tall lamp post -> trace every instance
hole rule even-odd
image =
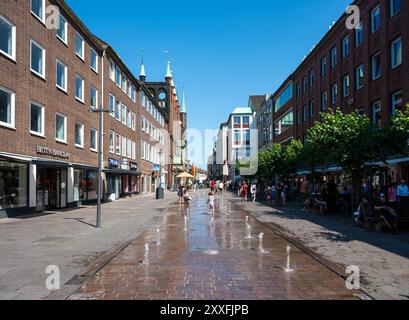
[[[91,108],[88,112],[94,113],[98,113],[99,120],[98,141],[98,180],[97,201],[97,208],[96,227],[101,229],[101,213],[102,191],[102,177],[103,155],[103,113],[109,113],[110,111],[100,106],[99,110]]]
[[[159,181],[159,185],[156,191],[156,199],[164,199],[164,188],[162,186],[162,159],[163,151],[162,148],[159,152],[160,166],[160,170],[159,176],[160,174]]]

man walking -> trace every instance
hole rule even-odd
[[[397,195],[400,203],[405,205],[409,204],[409,190],[405,180],[402,180],[401,183],[397,189]]]

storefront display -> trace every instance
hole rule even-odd
[[[15,163],[4,161],[0,161],[0,210],[6,209],[23,208],[28,206],[28,164]]]
[[[92,201],[97,199],[98,176],[96,171],[74,169],[74,202],[85,201]]]
[[[36,179],[37,183],[36,188],[37,192],[36,209],[38,211],[42,211],[46,210],[55,209],[65,208],[67,205],[67,168],[52,168],[48,167],[38,166],[37,169],[37,177]]]

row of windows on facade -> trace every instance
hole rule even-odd
[[[0,126],[7,127],[15,130],[15,93],[8,89],[0,86]],[[45,106],[31,100],[29,108],[29,120],[30,118],[29,128],[30,134],[45,138],[45,128],[46,124],[45,119]],[[67,143],[67,116],[60,113],[56,113],[55,118],[55,140],[62,143]],[[84,125],[80,122],[76,121],[75,124],[74,136],[75,146],[80,148],[84,148]],[[90,132],[90,149],[93,151],[97,151],[97,130],[91,127]]]
[[[16,26],[5,18],[0,15],[0,52],[15,60]],[[44,79],[46,74],[46,50],[37,42],[31,39],[30,44],[30,61],[31,71]],[[114,62],[110,60],[110,78],[136,103],[136,91],[135,87],[131,82]],[[56,64],[56,86],[67,93],[67,67],[62,61],[57,59]],[[142,104],[161,125],[164,126],[164,118],[146,95],[142,92]],[[31,13],[45,24],[45,0],[31,0]],[[57,37],[66,44],[68,45],[68,24],[66,19],[60,14],[56,33]],[[75,95],[77,100],[84,103],[84,79],[80,76],[75,74]],[[75,38],[75,49],[76,55],[85,61],[85,42],[83,37],[77,32]],[[91,68],[98,73],[98,56],[94,49],[90,48]],[[91,85],[91,106],[95,108],[98,104],[98,91]]]
[[[401,90],[394,92],[391,96],[390,107],[390,112],[393,116],[396,112],[396,110],[402,108],[403,105],[402,92]],[[304,121],[307,121],[308,113],[312,119],[315,115],[315,100],[311,100],[308,105],[303,105]],[[338,100],[338,87],[335,83],[331,88],[331,106],[335,107]],[[321,95],[321,111],[326,111],[328,107],[328,95],[327,91],[323,91]],[[343,96],[344,98],[349,96],[349,90],[348,85],[349,79],[344,77],[343,84]],[[309,113],[307,110],[308,107]]]
[[[38,43],[32,39],[30,41],[30,71],[42,78],[46,79],[46,50]],[[68,74],[68,68],[60,59],[56,59],[55,76],[56,74],[56,87],[62,91],[67,92]],[[84,80],[80,75],[76,74],[74,78],[75,80],[75,98],[84,104],[84,93],[85,89]],[[91,85],[90,90],[90,104],[92,108],[98,108],[98,91],[95,87]],[[7,37],[7,33],[2,32],[2,18],[0,15],[0,52],[7,55],[7,51],[4,51],[4,44],[11,41],[3,38]]]
[[[239,126],[248,127],[250,123],[250,117],[248,116],[241,116],[243,117],[238,116],[234,116],[233,118],[233,122],[234,126]]]
[[[153,163],[153,164],[164,165],[164,153],[158,148],[152,145],[147,142],[142,140],[141,147],[141,157],[142,159],[147,161]]]
[[[234,130],[234,145],[238,146],[239,145],[250,145],[250,130]]]
[[[402,91],[397,91],[391,95],[390,102],[390,112],[393,116],[397,111],[403,107],[403,102]],[[302,107],[302,115],[303,113],[302,121],[307,123],[308,118],[313,119],[315,115],[315,109],[314,100],[311,100],[309,104]],[[372,103],[372,117],[374,124],[380,126],[380,121],[382,109],[381,106],[382,105],[380,100],[376,100],[376,101]],[[325,94],[322,99],[323,103],[321,111],[326,111],[326,102],[327,102]],[[300,117],[301,112],[299,110],[298,120],[297,122],[299,126],[301,123],[301,115]],[[362,114],[364,107],[358,109]],[[331,104],[335,107],[335,101]]]
[[[32,72],[45,79],[46,71],[46,67],[45,63],[46,57],[46,50],[34,40],[30,40],[30,67]],[[13,43],[15,43],[15,26],[4,19],[0,15],[0,51],[10,56],[13,54]],[[60,60],[56,58],[56,84],[57,88],[67,93],[68,73],[68,67]],[[84,93],[85,89],[84,80],[81,76],[76,74],[75,77],[75,96],[78,101],[84,103]],[[118,108],[116,112],[117,114],[117,119],[129,127],[135,130],[135,114],[133,113],[126,115],[126,109],[121,118],[121,108]],[[84,39],[78,34],[76,34],[76,53],[80,58],[84,59]],[[66,26],[57,30],[57,36],[62,40],[66,42],[67,38],[67,24],[65,19],[61,15],[60,20],[60,25]],[[91,85],[90,90],[90,104],[92,108],[98,108],[98,91],[95,87]],[[98,72],[98,57],[95,51],[91,47],[91,68],[96,72]],[[129,95],[135,100],[135,88],[133,85]],[[37,16],[38,11],[34,10],[34,14]],[[59,30],[64,30],[64,32],[60,34]],[[3,32],[3,28],[6,28],[6,32]],[[124,108],[123,104],[122,111]]]
[[[112,155],[113,154],[131,159],[136,160],[136,142],[121,135],[112,131],[109,131],[109,151]]]
[[[135,87],[131,84],[130,80],[127,79],[125,74],[121,71],[120,67],[115,64],[111,59],[110,62],[110,79],[120,88],[136,103],[135,91]],[[155,106],[153,102],[148,98],[146,94],[142,90],[141,97],[141,104],[163,127],[164,123],[164,119],[163,117]]]
[[[294,112],[292,109],[284,115],[279,119],[274,122],[274,132],[276,136],[282,134],[288,130],[293,128],[294,122]],[[302,111],[297,111],[297,125],[301,125],[303,121],[304,122],[308,122],[309,118],[311,121],[315,116],[315,105],[314,100],[311,100],[309,104],[302,107]],[[373,122],[376,126],[381,127],[382,125],[382,104],[381,100],[377,100],[372,103],[371,108],[371,115]],[[391,109],[391,114],[395,114],[396,110],[403,108],[403,104],[402,91],[397,91],[391,95],[390,107]],[[266,141],[269,136],[272,141],[272,131],[263,133]],[[326,111],[326,107],[327,99],[325,93],[323,95],[323,99],[325,107],[320,110]],[[357,112],[362,115],[365,113],[365,109],[362,107],[358,109],[357,108]]]
[[[302,114],[300,110],[297,113],[297,124],[301,125],[302,122],[306,122],[310,119],[314,119],[315,115],[315,103],[312,99],[309,104],[302,107]],[[286,114],[276,121],[275,121],[274,125],[276,129],[275,132],[278,135],[286,131],[282,129],[284,128],[286,129],[293,126],[293,111],[291,110]],[[396,110],[403,108],[403,102],[402,91],[397,91],[391,95],[390,106],[391,114],[395,114]],[[375,125],[381,126],[382,104],[380,100],[376,100],[376,101],[372,103],[372,118]],[[326,92],[324,92],[322,99],[323,103],[322,106],[321,111],[325,111],[327,108],[327,101]],[[359,114],[364,114],[364,107],[358,109]],[[335,103],[331,104],[335,107]]]
[[[16,60],[16,28],[15,24],[6,18],[0,15],[0,52],[13,60]],[[45,50],[37,41],[31,40],[35,45],[31,45],[31,65],[36,73],[45,79]],[[68,22],[60,13],[57,25],[56,34],[57,38],[63,42],[64,44],[68,46]],[[31,13],[45,25],[45,19],[44,0],[31,0]],[[75,53],[81,60],[85,62],[85,42],[83,37],[76,31],[75,40]],[[91,69],[98,74],[98,55],[94,49],[90,47],[90,63]]]
[[[153,117],[159,122],[161,126],[164,126],[165,122],[164,118],[154,104],[142,90],[141,97],[141,103],[142,107],[146,109],[152,116]]]
[[[109,114],[114,118],[120,122],[127,126],[134,131],[136,130],[136,114],[128,108],[125,104],[121,103],[119,99],[115,98],[110,92],[109,97]]]
[[[402,37],[400,36],[392,41],[390,47],[390,65],[391,69],[395,69],[401,65],[403,60],[402,41]],[[371,79],[374,81],[380,79],[382,74],[381,54],[380,50],[371,56]],[[355,89],[358,90],[363,87],[364,73],[364,65],[362,64],[356,68],[355,85]],[[314,70],[311,70],[309,74],[309,84],[310,88],[313,88],[315,80],[314,75]],[[324,57],[321,61],[322,76],[326,76],[326,58]],[[302,81],[303,94],[307,94],[307,77],[305,76]],[[301,95],[301,84],[297,82],[296,89],[296,96],[298,99]],[[343,78],[348,81],[348,85],[344,88],[349,88],[349,75],[347,75]],[[335,59],[335,65],[333,66],[335,69],[336,63],[336,57]],[[344,94],[349,95],[349,91]]]
[[[147,119],[142,115],[141,117],[142,125],[142,130],[158,142],[162,143],[163,145],[164,141],[164,134],[158,129]]]
[[[128,95],[128,97],[132,99],[133,102],[136,102],[136,89],[134,85],[132,84],[131,80],[127,79],[126,75],[122,72],[119,66],[115,64],[111,59],[109,64],[110,68],[110,78],[124,93]]]

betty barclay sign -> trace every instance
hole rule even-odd
[[[60,150],[49,148],[42,146],[38,146],[37,145],[36,150],[38,154],[49,155],[55,157],[66,159],[70,157],[71,155],[70,153]]]

